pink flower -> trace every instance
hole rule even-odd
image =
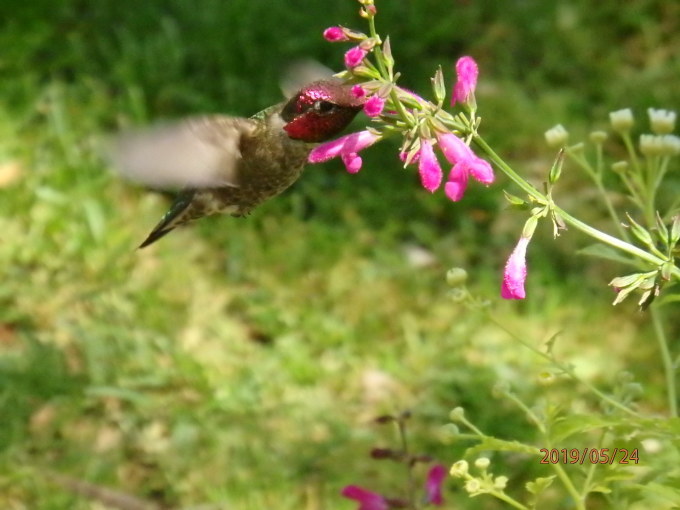
[[[365,90],[362,86],[357,84],[351,87],[351,94],[356,98],[361,98],[365,96],[366,95],[366,91]]]
[[[360,47],[356,46],[347,51],[345,54],[344,59],[345,66],[350,69],[355,67],[359,65],[364,59],[368,52]]]
[[[449,174],[445,188],[445,193],[449,199],[455,202],[462,199],[468,183],[468,174],[466,168],[459,164],[454,165]]]
[[[505,299],[525,299],[525,294],[524,284],[527,275],[526,250],[529,242],[531,238],[522,236],[508,259],[504,270],[503,281],[501,289],[501,296]]]
[[[367,116],[371,117],[375,117],[379,116],[382,112],[384,108],[386,100],[376,95],[373,95],[365,102],[364,107],[364,112]]]
[[[448,181],[445,187],[445,191],[448,197],[453,201],[457,201],[462,198],[467,186],[469,174],[480,183],[488,185],[494,182],[494,178],[493,169],[489,163],[475,155],[469,146],[458,137],[450,133],[438,135],[438,142],[444,155],[449,162],[454,165],[448,177]]]
[[[440,464],[435,464],[429,471],[427,477],[425,489],[426,493],[426,502],[431,503],[438,506],[443,504],[443,499],[441,491],[442,485],[446,477],[446,468]]]
[[[474,59],[468,56],[464,56],[459,59],[456,64],[457,81],[453,88],[451,104],[453,106],[456,102],[467,103],[473,99],[478,77],[478,67]]]
[[[323,33],[323,36],[327,41],[332,42],[337,42],[350,40],[349,39],[342,27],[336,26],[327,28]]]
[[[379,494],[367,490],[357,486],[350,485],[344,488],[341,493],[345,497],[357,501],[359,504],[358,510],[389,510],[388,502]]]
[[[419,158],[418,165],[421,181],[424,188],[430,192],[434,192],[440,186],[443,175],[441,168],[429,140],[423,139],[421,142],[421,147],[419,153]]]
[[[358,154],[361,150],[365,149],[379,140],[380,136],[366,130],[345,135],[339,138],[322,144],[313,149],[308,156],[309,163],[317,163],[324,162],[336,157],[340,157],[345,165],[348,172],[355,173],[360,170],[362,162],[361,158]]]

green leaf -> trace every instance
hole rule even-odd
[[[615,427],[621,425],[622,418],[618,417],[608,417],[596,415],[572,415],[560,418],[551,425],[550,432],[550,436],[555,443],[559,443],[565,439],[574,435],[593,430],[609,427]]]
[[[539,477],[532,481],[526,483],[525,487],[527,491],[534,495],[539,495],[549,487],[552,483],[556,475],[553,475],[548,477]]]
[[[632,487],[638,489],[642,495],[648,495],[656,497],[654,498],[659,498],[665,502],[680,506],[680,489],[667,485],[654,482],[643,484],[638,484],[632,485]]]
[[[595,243],[577,251],[578,254],[590,256],[613,261],[629,265],[634,265],[634,260],[623,255],[617,250],[607,245],[599,243]]]
[[[538,448],[515,441],[507,441],[492,437],[485,436],[479,444],[467,449],[465,455],[468,456],[473,456],[482,452],[489,451],[506,451],[540,456],[541,454]]]

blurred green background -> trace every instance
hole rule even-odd
[[[473,292],[497,301],[501,270],[526,218],[505,209],[501,191],[509,185],[502,177],[489,190],[474,185],[460,204],[423,191],[413,170],[401,170],[393,143],[366,150],[362,172],[349,176],[338,162],[308,168],[301,182],[245,220],[210,218],[174,233],[148,250],[134,250],[168,206],[167,198],[123,182],[106,170],[95,149],[98,138],[122,127],[198,113],[219,112],[247,116],[281,99],[278,84],[282,70],[294,59],[312,58],[338,70],[346,46],[323,41],[322,29],[339,24],[365,31],[354,0],[260,0],[30,1],[4,0],[0,5],[0,340],[0,507],[11,509],[83,509],[102,508],[50,476],[55,473],[109,487],[170,508],[299,509],[354,508],[337,495],[344,485],[360,482],[377,490],[397,490],[403,483],[397,467],[367,459],[370,447],[390,445],[392,430],[371,423],[380,414],[411,408],[413,447],[448,463],[458,459],[467,445],[444,446],[437,435],[451,408],[461,404],[480,428],[499,437],[532,441],[533,430],[514,409],[491,398],[491,387],[497,379],[509,380],[531,402],[545,392],[534,380],[544,367],[503,333],[447,299],[444,275],[449,266],[466,267]],[[377,3],[379,32],[390,37],[403,85],[429,97],[429,80],[439,63],[452,84],[454,61],[464,53],[474,56],[482,68],[478,93],[483,135],[519,170],[539,185],[554,155],[543,143],[543,131],[559,122],[568,127],[574,142],[594,128],[605,128],[608,111],[633,107],[643,130],[645,107],[677,108],[680,98],[680,3],[666,1],[384,0]],[[645,394],[651,408],[663,406],[662,382],[644,316],[632,313],[633,303],[612,310],[608,283],[618,268],[573,255],[586,241],[573,231],[554,241],[547,227],[539,231],[530,249],[529,299],[520,303],[494,303],[496,317],[537,344],[562,330],[561,349],[587,379],[607,386],[613,373],[625,367],[649,381]],[[568,168],[557,199],[576,215],[607,229],[604,214],[579,171]],[[588,407],[588,398],[567,383],[551,388],[551,399]],[[497,508],[447,487],[451,508]],[[509,461],[516,493],[540,466]]]

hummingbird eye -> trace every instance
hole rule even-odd
[[[321,114],[326,114],[331,112],[336,109],[336,105],[328,101],[323,100],[319,100],[313,103],[313,107],[314,111]]]

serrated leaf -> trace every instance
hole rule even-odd
[[[651,495],[657,498],[661,498],[667,502],[673,504],[680,505],[680,489],[667,485],[654,482],[643,484],[635,484],[631,487],[638,489],[642,495]]]
[[[550,436],[555,443],[559,443],[565,439],[577,434],[607,427],[615,427],[621,424],[621,418],[617,417],[607,417],[595,415],[570,415],[559,419],[550,426]]]
[[[577,251],[578,254],[590,256],[618,262],[629,265],[633,265],[633,260],[624,256],[620,252],[609,246],[600,243],[596,243]]]
[[[465,455],[468,456],[473,456],[485,451],[504,451],[520,453],[532,455],[541,455],[541,454],[538,448],[515,441],[507,441],[491,437],[484,437],[480,443],[467,449]]]
[[[539,495],[546,489],[551,485],[556,475],[553,475],[548,477],[539,477],[532,481],[526,483],[525,487],[527,491],[534,495]]]

